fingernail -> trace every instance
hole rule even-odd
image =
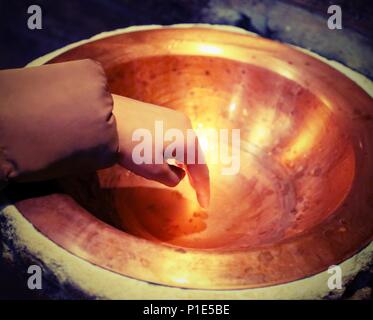
[[[175,166],[170,166],[170,168],[173,172],[174,173],[176,174],[179,180],[181,180],[185,177],[186,173],[182,168]]]
[[[199,204],[202,208],[207,209],[209,206],[209,196],[203,193],[197,193],[197,199],[199,203]]]

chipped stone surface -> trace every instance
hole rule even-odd
[[[42,267],[43,273],[43,288],[39,294],[39,298],[66,299],[320,299],[324,298],[331,299],[341,298],[346,288],[329,293],[327,282],[329,275],[326,271],[311,277],[286,284],[263,288],[243,290],[201,290],[173,288],[149,283],[128,278],[96,266],[69,253],[52,242],[36,230],[18,211],[14,206],[9,205],[0,210],[0,225],[2,232],[2,241],[4,245],[2,249],[2,256],[18,272],[25,272],[30,264],[36,264]],[[340,265],[343,271],[343,282],[348,283],[356,274],[366,266],[373,256],[373,243],[350,259]]]
[[[372,288],[366,287],[361,289],[360,289],[355,292],[349,299],[350,300],[371,300],[373,299]]]

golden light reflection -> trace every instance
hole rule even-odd
[[[201,134],[199,135],[198,136],[198,140],[203,152],[204,152],[205,156],[207,157],[208,152],[209,148],[209,145],[207,137]]]
[[[273,108],[262,108],[255,116],[255,121],[250,129],[250,132],[248,138],[248,142],[253,144],[259,147],[265,147],[272,146],[286,133],[287,133],[291,126],[291,119],[284,114]]]
[[[175,283],[180,284],[186,284],[190,282],[185,278],[183,277],[177,277],[173,276],[172,279]]]
[[[239,107],[242,103],[242,101],[241,101],[244,89],[244,84],[241,82],[236,85],[232,94],[232,97],[228,107],[229,117],[230,120],[232,120],[236,112],[237,108],[238,105]]]
[[[321,101],[329,110],[333,111],[334,107],[333,109],[333,105],[328,98],[323,95],[320,94],[318,97]]]
[[[273,61],[272,70],[284,77],[291,80],[295,80],[297,75],[295,69],[289,66],[286,62],[282,61]]]
[[[308,116],[305,123],[302,126],[301,130],[291,143],[289,147],[282,156],[282,162],[287,163],[292,162],[298,159],[299,157],[304,155],[312,149],[317,142],[321,139],[326,126],[326,123],[329,118],[329,113],[326,109],[319,112],[313,112],[312,115]]]
[[[219,142],[218,133],[219,133],[217,128],[205,128],[202,123],[197,123],[197,124],[194,130],[198,138],[199,143],[202,150],[204,154],[206,162],[209,164],[216,163],[218,157],[219,145],[218,147]]]
[[[234,100],[229,106],[229,112],[232,113],[236,110],[237,106],[237,104]]]
[[[251,129],[249,141],[254,144],[258,146],[261,146],[268,145],[270,142],[271,129],[269,128],[268,124],[261,122],[259,122]]]
[[[220,47],[213,45],[209,44],[205,44],[199,43],[201,44],[197,44],[197,50],[201,52],[202,53],[214,55],[218,55],[222,53],[223,51],[224,50]]]
[[[283,155],[283,159],[287,162],[293,161],[297,159],[300,155],[304,154],[308,151],[307,150],[311,149],[315,141],[317,136],[317,132],[315,129],[311,130],[307,128],[308,129],[305,129],[300,133],[292,144],[289,150]]]

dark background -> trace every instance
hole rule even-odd
[[[263,2],[268,8],[278,3],[289,4],[306,10],[327,20],[327,7],[331,4],[341,5],[343,12],[343,27],[363,35],[366,41],[373,42],[373,5],[371,0],[286,0],[280,1],[268,0],[264,1],[242,0],[43,0],[0,0],[0,69],[8,68],[21,67],[38,57],[73,42],[88,38],[98,33],[134,25],[157,24],[196,23],[219,23],[236,25],[249,30],[257,32],[267,37],[297,43],[302,46],[302,41],[286,37],[274,26],[267,25],[263,28],[255,24],[256,14],[249,9]],[[41,6],[43,13],[43,30],[28,30],[27,25],[27,8],[33,3]],[[225,8],[233,8],[236,16],[232,17],[216,14]],[[321,47],[314,44],[305,43],[303,45],[327,55]],[[284,16],[285,23],[292,16]],[[334,50],[330,55],[338,55],[338,51]],[[316,38],[323,34],[315,34]]]
[[[0,68],[6,68],[23,66],[31,60],[56,49],[76,41],[88,38],[98,33],[134,25],[153,24],[167,24],[195,22],[200,21],[201,11],[207,4],[206,0],[198,1],[193,0],[183,1],[173,0],[169,1],[161,0],[146,1],[140,0],[135,1],[121,0],[73,0],[68,1],[54,0],[44,1],[0,0],[0,33],[1,45]],[[38,4],[43,10],[43,30],[29,30],[27,26],[27,7],[32,4]]]
[[[260,34],[267,37],[300,45],[342,62],[372,78],[373,73],[371,61],[366,61],[372,49],[373,21],[373,5],[371,0],[343,0],[337,1],[311,0],[263,1],[267,9],[279,3],[293,6],[313,15],[315,19],[301,18],[302,25],[290,34],[274,23],[266,16],[266,12],[259,14],[253,8],[261,1],[245,0],[78,0],[71,1],[53,0],[46,1],[0,0],[0,69],[22,67],[32,60],[54,50],[76,41],[88,38],[98,33],[134,25],[157,24],[166,25],[180,23],[218,23],[235,25]],[[27,274],[18,274],[2,265],[0,257],[0,299],[19,298],[39,298],[26,289]],[[327,7],[331,4],[340,4],[343,10],[343,33],[334,32],[335,37],[342,40],[338,41],[338,48],[333,43],[333,36],[323,41],[324,33],[308,34],[307,30],[324,23],[327,18]],[[373,267],[368,270],[362,271],[348,286],[343,298],[372,298],[373,276]],[[28,30],[27,25],[27,8],[33,4],[41,5],[43,13],[43,30]],[[350,39],[357,53],[361,58],[356,62],[351,55]],[[283,19],[285,23],[289,17],[285,15]],[[366,292],[359,296],[362,289]],[[231,14],[224,14],[225,10]]]

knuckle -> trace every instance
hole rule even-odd
[[[174,179],[167,179],[169,180],[165,181],[165,184],[170,187],[174,187],[178,185],[180,181],[178,181]]]
[[[152,172],[154,176],[162,176],[166,174],[167,172],[167,170],[163,167],[165,166],[160,165],[156,165],[152,168]]]

